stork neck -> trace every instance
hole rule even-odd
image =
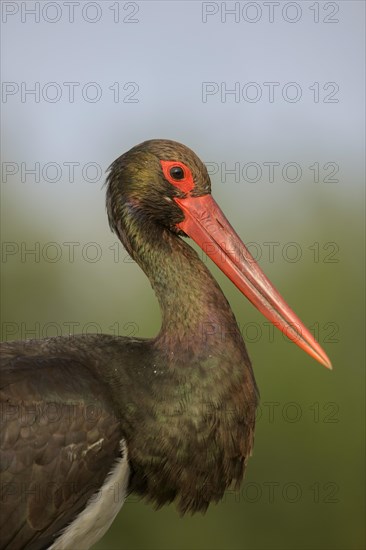
[[[221,290],[207,268],[193,249],[182,239],[167,229],[155,225],[148,228],[145,223],[142,231],[131,231],[129,241],[126,246],[126,234],[121,235],[121,239],[133,257],[148,277],[157,296],[162,312],[162,328],[154,343],[166,350],[176,348],[192,349],[197,353],[197,348],[218,347],[227,347],[231,340],[242,341],[237,323],[228,303]]]

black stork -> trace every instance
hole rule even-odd
[[[210,178],[205,166],[190,149],[174,141],[150,140],[136,146],[120,157],[111,166],[107,181],[107,208],[110,226],[131,256],[145,272],[158,298],[162,313],[162,328],[154,339],[129,338],[98,334],[9,342],[2,344],[1,389],[1,549],[86,549],[95,543],[108,529],[128,494],[134,491],[158,507],[174,501],[181,513],[206,510],[210,502],[220,500],[228,487],[240,485],[252,449],[258,393],[249,357],[233,313],[220,288],[196,253],[181,237],[191,237],[263,314],[315,359],[330,369],[331,365],[325,353],[261,271],[211,196]]]

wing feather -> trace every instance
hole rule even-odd
[[[66,357],[23,356],[7,360],[1,370],[0,398],[1,432],[0,458],[1,470],[1,499],[0,532],[1,548],[12,550],[24,548],[34,550],[50,546],[54,541],[55,535],[65,528],[84,507],[87,502],[103,485],[116,460],[121,456],[120,444],[122,437],[119,419],[114,415],[108,388],[80,361]]]

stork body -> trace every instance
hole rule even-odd
[[[298,320],[253,262],[241,242],[211,198],[209,177],[204,166],[192,151],[177,143],[164,140],[152,140],[137,146],[115,161],[108,176],[107,207],[110,224],[132,257],[146,273],[158,298],[162,313],[162,327],[156,338],[150,340],[101,335],[85,335],[3,343],[1,350],[1,470],[2,504],[0,542],[5,549],[88,548],[102,536],[110,525],[128,493],[135,492],[157,506],[175,502],[180,512],[205,511],[211,501],[220,501],[227,487],[239,487],[252,447],[258,394],[250,361],[235,318],[226,299],[207,268],[181,236],[190,234],[207,253],[264,314],[283,329]],[[326,356],[301,324],[301,331],[289,336],[326,366],[331,366]]]

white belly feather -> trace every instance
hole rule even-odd
[[[121,445],[122,457],[118,459],[112,468],[100,490],[89,499],[84,510],[80,513],[74,521],[61,531],[60,535],[57,539],[49,548],[49,550],[87,550],[92,546],[106,533],[123,504],[125,499],[128,486],[129,472],[128,459],[126,446],[123,439]]]

